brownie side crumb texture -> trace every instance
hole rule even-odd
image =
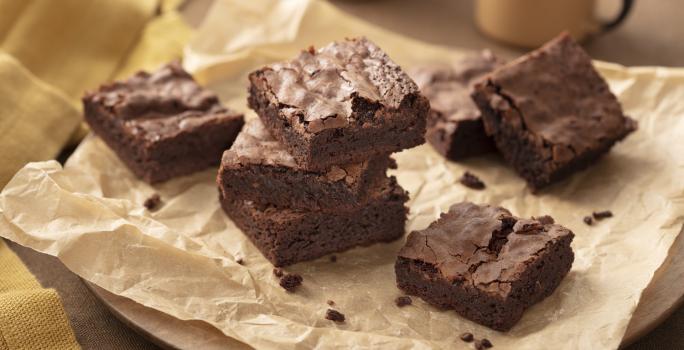
[[[624,115],[620,104],[606,82],[594,68],[590,56],[566,34],[562,34],[542,47],[497,69],[483,78],[474,88],[473,98],[482,112],[486,132],[494,138],[497,148],[504,158],[526,181],[533,190],[538,190],[592,164],[618,142],[637,129],[637,123]]]
[[[276,266],[286,266],[302,261],[312,260],[329,254],[343,251],[356,246],[363,246],[381,242],[390,242],[403,236],[407,210],[404,204],[408,199],[406,192],[396,183],[396,178],[386,178],[384,182],[373,189],[373,193],[367,201],[354,208],[341,208],[333,210],[303,211],[268,207],[262,208],[249,201],[236,201],[220,196],[221,205],[228,216],[243,232],[262,253],[270,261]]]
[[[429,103],[420,93],[415,83],[375,44],[364,38],[354,38],[332,43],[316,51],[304,51],[295,59],[270,65],[250,74],[249,105],[259,116],[273,136],[286,147],[299,165],[308,170],[321,170],[337,164],[357,163],[375,156],[385,155],[424,143],[424,139]]]
[[[386,171],[394,161],[386,155],[365,160],[361,163],[336,165],[322,171],[307,171],[296,165],[291,155],[280,143],[273,139],[258,119],[253,119],[247,122],[230,149],[224,153],[217,179],[220,189],[224,197],[236,200],[251,200],[261,205],[271,205],[283,208],[313,210],[354,206],[365,200],[370,186],[386,177]]]
[[[467,187],[472,188],[470,189],[482,190],[486,187],[484,182],[478,177],[471,173],[467,171],[466,171],[459,180],[460,183]]]
[[[424,230],[412,232],[400,252],[395,267],[398,287],[408,294],[415,295],[440,308],[453,309],[466,318],[499,331],[507,331],[521,318],[525,309],[549,296],[556,288],[570,269],[574,258],[570,244],[574,236],[570,230],[555,224],[546,224],[536,220],[516,218],[503,208],[464,202],[454,205],[436,221]]]
[[[333,309],[328,309],[326,312],[325,318],[329,320],[333,321],[337,323],[344,323],[346,318],[345,319],[345,315],[338,311]]]
[[[435,150],[450,160],[458,161],[468,157],[489,153],[495,151],[494,141],[485,133],[480,111],[470,97],[475,82],[480,78],[502,64],[488,49],[476,54],[472,54],[450,63],[425,65],[414,67],[409,73],[416,82],[422,93],[430,101],[431,109],[428,115],[426,139],[432,145]]]
[[[230,146],[243,125],[243,116],[222,106],[215,94],[199,86],[188,73],[184,71],[177,62],[165,65],[153,73],[139,72],[126,80],[103,85],[98,90],[84,94],[83,100],[85,120],[93,131],[107,144],[136,176],[150,183],[158,183],[174,177],[185,175],[214,166],[220,162],[221,154]]]
[[[285,274],[280,278],[279,285],[287,291],[289,292],[293,292],[302,284],[303,280],[302,276],[298,274],[291,274],[287,273],[289,274]]]

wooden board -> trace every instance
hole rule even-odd
[[[250,347],[231,338],[224,336],[220,331],[206,323],[199,321],[184,321],[137,303],[129,299],[115,295],[86,281],[86,285],[107,305],[114,315],[136,331],[164,349],[250,349]],[[657,270],[652,281],[644,292],[627,330],[622,343],[623,348],[649,332],[668,317],[684,300],[684,233],[678,236],[670,250],[668,257],[661,267]]]

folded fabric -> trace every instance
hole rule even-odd
[[[0,350],[11,349],[80,349],[56,291],[52,289],[44,289],[26,268],[18,257],[0,239],[0,270],[2,274],[0,281]]]
[[[62,91],[74,101],[79,99],[84,90],[90,89],[111,78],[112,74],[123,62],[136,43],[148,20],[152,18],[158,5],[157,0],[121,0],[117,1],[101,0],[62,0],[57,3],[51,0],[32,0],[28,1],[0,0],[0,31],[0,49],[12,55],[37,77]]]
[[[25,67],[12,57],[0,51],[0,150],[0,188],[4,186],[18,169],[28,162],[50,159],[55,157],[69,138],[70,135],[81,120],[80,113],[69,101],[68,97],[58,90],[46,84],[29,72]]]

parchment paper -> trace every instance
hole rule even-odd
[[[665,257],[684,220],[684,70],[659,68],[629,68],[599,62],[595,63],[621,100],[627,113],[639,121],[639,129],[595,165],[538,195],[532,195],[522,180],[494,155],[458,164],[447,162],[426,145],[397,154],[399,183],[411,193],[411,211],[406,231],[424,228],[452,203],[464,200],[504,206],[521,217],[548,214],[575,232],[573,269],[553,295],[529,310],[517,326],[507,333],[499,333],[467,321],[451,311],[440,311],[415,298],[413,307],[397,308],[392,301],[401,294],[395,286],[394,257],[404,240],[339,253],[337,263],[330,263],[327,257],[287,268],[304,276],[303,288],[292,295],[282,291],[272,273],[272,267],[220,211],[215,182],[215,169],[168,182],[153,188],[136,179],[98,138],[88,137],[63,168],[55,161],[27,164],[0,193],[0,236],[60,258],[74,272],[109,291],[182,319],[204,320],[230,336],[258,348],[344,347],[404,349],[411,348],[470,348],[456,337],[465,330],[490,339],[497,348],[532,349],[546,348],[579,349],[617,348],[643,289]],[[217,1],[199,34],[186,53],[186,64],[206,83],[217,89],[233,108],[245,110],[245,73],[260,64],[294,55],[299,49],[347,36],[366,35],[388,51],[399,64],[406,66],[430,60],[444,60],[461,54],[391,34],[347,16],[326,3],[293,0]],[[460,185],[457,180],[466,168],[484,179],[488,189],[476,192]],[[590,227],[582,223],[582,217],[603,208],[612,210],[615,216]],[[323,318],[330,298],[347,317],[347,323],[338,325]],[[165,202],[160,210],[151,214],[143,208],[144,199],[157,191]],[[237,258],[245,259],[245,267],[234,262]]]

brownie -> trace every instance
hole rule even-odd
[[[310,211],[270,207],[262,208],[247,200],[234,200],[219,193],[221,204],[225,212],[263,254],[270,261],[277,267],[287,266],[297,262],[315,259],[330,253],[339,252],[357,246],[369,245],[378,242],[389,242],[403,236],[407,210],[404,204],[408,199],[406,192],[400,187],[393,177],[384,179],[383,183],[375,185],[367,200],[355,207]]]
[[[251,119],[243,128],[230,150],[224,153],[217,181],[224,197],[236,200],[250,200],[263,205],[271,205],[282,208],[315,210],[320,209],[355,206],[364,200],[369,186],[385,178],[387,169],[393,163],[388,156],[381,156],[355,164],[335,165],[324,171],[308,171],[297,166],[289,152],[278,142],[272,138],[259,119]]]
[[[560,225],[545,223],[532,219],[521,219],[513,216],[508,210],[498,207],[463,202],[454,205],[436,221],[423,230],[411,232],[404,247],[399,252],[395,267],[398,287],[408,294],[419,296],[427,302],[441,308],[453,309],[466,318],[499,331],[509,330],[522,316],[525,309],[547,297],[553,292],[570,269],[574,258],[570,244],[575,234]]]
[[[624,115],[620,104],[605,81],[594,68],[590,57],[565,33],[540,48],[493,71],[476,84],[473,98],[482,112],[486,132],[493,137],[498,150],[535,191],[590,165],[614,145],[636,129],[637,123]]]
[[[286,147],[296,163],[304,169],[313,170],[323,170],[335,164],[359,163],[376,156],[385,155],[424,143],[424,139],[429,103],[420,93],[414,81],[377,46],[365,38],[355,38],[332,43],[316,51],[312,48],[290,61],[272,64],[249,74],[249,105],[259,116],[272,135]]]
[[[469,55],[448,64],[434,64],[415,67],[410,73],[418,85],[422,94],[428,98],[432,109],[428,115],[426,139],[436,151],[451,160],[457,161],[468,157],[480,155],[495,151],[494,141],[485,132],[480,111],[471,98],[475,82],[484,75],[492,71],[502,63],[490,51],[486,50],[476,55]]]
[[[178,62],[173,62],[152,73],[138,72],[129,79],[101,86],[97,91],[86,93],[83,100],[86,121],[94,132],[111,148],[136,176],[150,183],[155,183],[215,166],[220,162],[223,151],[229,148],[243,125],[243,116],[222,106],[215,94],[199,86],[188,73],[183,70]]]

